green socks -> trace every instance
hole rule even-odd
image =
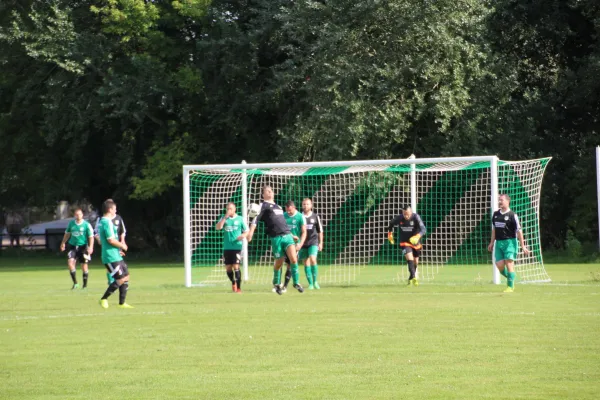
[[[304,268],[305,272],[309,285],[312,285],[313,283],[313,278],[312,267],[310,266],[305,266]]]
[[[274,270],[273,281],[273,285],[279,285],[281,282],[281,269],[277,270]]]
[[[514,289],[514,282],[516,275],[516,273],[514,272],[508,272],[507,281],[508,288],[509,287]]]
[[[500,270],[500,274],[504,276],[506,278],[508,278],[508,272],[507,267],[503,267],[505,268],[501,271]]]
[[[317,266],[316,264],[311,267],[312,269],[313,282],[315,283],[317,282],[318,268],[318,264]]]
[[[291,269],[293,284],[295,285],[299,284],[299,268],[297,263],[293,264],[291,264]]]

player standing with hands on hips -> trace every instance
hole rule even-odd
[[[236,208],[235,203],[231,202],[227,204],[226,213],[216,225],[216,230],[224,230],[224,251],[223,255],[226,268],[227,275],[232,284],[232,292],[241,293],[241,280],[240,263],[242,256],[242,250],[243,240],[248,234],[248,228],[242,217],[236,214]]]
[[[394,245],[393,229],[400,226],[399,245],[403,249],[403,254],[407,261],[409,273],[408,285],[418,286],[418,281],[416,277],[416,273],[418,265],[418,261],[422,251],[421,237],[426,234],[426,229],[422,220],[418,214],[413,212],[411,206],[406,205],[402,207],[402,213],[391,220],[387,228],[389,242]]]
[[[523,251],[526,255],[530,254],[529,249],[525,246],[523,233],[519,222],[518,215],[509,209],[510,197],[506,194],[501,194],[498,200],[498,204],[500,209],[494,212],[492,218],[492,227],[491,240],[488,246],[488,252],[494,250],[494,257],[496,266],[500,272],[507,280],[507,288],[503,291],[509,293],[514,292],[514,281],[516,276],[515,269],[515,263],[518,253],[517,238]]]

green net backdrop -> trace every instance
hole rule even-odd
[[[324,247],[318,258],[320,269],[320,284],[350,285],[397,283],[408,279],[408,273],[400,249],[388,243],[386,227],[389,221],[400,212],[400,204],[411,204],[411,165],[363,166],[351,167],[274,168],[246,170],[247,203],[260,203],[260,191],[263,184],[271,185],[275,193],[275,202],[282,206],[289,200],[294,200],[300,210],[303,197],[311,198],[324,226]],[[471,280],[489,282],[492,277],[492,257],[487,250],[491,229],[491,171],[489,162],[453,162],[449,163],[415,164],[417,211],[427,228],[418,270],[419,278],[425,281],[456,282]],[[199,170],[192,170],[189,175],[189,201],[192,284],[228,284],[222,261],[222,232],[215,231],[215,225],[224,214],[227,202],[233,201],[242,215],[242,170]],[[543,266],[539,235],[539,201],[543,174],[550,158],[515,162],[498,161],[498,191],[512,196],[511,208],[519,215],[526,241],[532,253],[527,257],[521,252],[517,261],[518,280],[522,282],[544,282],[550,279]],[[269,285],[272,278],[273,257],[263,227],[260,223],[247,252],[249,282]]]

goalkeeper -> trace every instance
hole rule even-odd
[[[403,250],[403,254],[407,261],[409,273],[408,285],[418,286],[418,281],[416,277],[418,262],[422,250],[421,237],[426,234],[426,229],[422,220],[418,214],[413,212],[410,206],[406,205],[402,207],[402,214],[395,217],[391,220],[387,227],[388,239],[391,244],[395,244],[393,233],[394,228],[399,227],[399,235],[398,239],[399,245]]]

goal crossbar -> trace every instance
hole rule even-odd
[[[499,159],[495,156],[472,156],[470,157],[420,158],[402,159],[376,160],[357,160],[312,162],[272,163],[251,163],[200,165],[187,165],[183,166],[183,170],[184,174],[189,171],[196,170],[221,170],[244,169],[248,170],[252,169],[291,168],[335,167],[347,167],[397,165],[410,165],[450,163],[460,163],[491,162]]]

